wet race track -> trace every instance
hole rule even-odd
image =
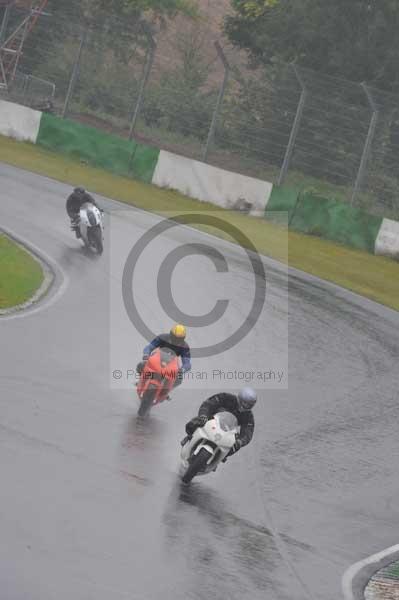
[[[289,376],[288,385],[265,387],[255,410],[256,425],[253,443],[211,475],[197,479],[186,489],[178,483],[179,441],[184,435],[184,425],[207,395],[224,384],[184,384],[169,402],[156,409],[146,423],[136,421],[137,403],[132,383],[112,382],[111,369],[135,368],[145,340],[133,327],[126,329],[118,298],[124,260],[117,259],[160,218],[100,198],[108,217],[104,254],[100,259],[89,256],[70,232],[63,205],[70,187],[0,164],[0,225],[37,247],[54,268],[57,277],[48,297],[29,314],[1,318],[0,427],[0,583],[2,600],[225,600],[276,600],[301,599],[335,600],[341,596],[341,575],[352,562],[397,542],[399,468],[398,411],[398,314],[298,272],[289,272]],[[286,372],[287,289],[283,268],[265,259],[268,282],[265,309],[250,335],[223,356],[198,358],[193,361],[195,368],[212,370],[214,364],[247,368],[263,363]],[[185,227],[156,238],[135,286],[142,316],[156,332],[168,327],[170,320],[161,313],[150,276],[153,261],[162,259],[177,244],[212,239]],[[202,314],[214,306],[220,273],[203,257],[194,257],[195,270],[188,257],[181,261],[175,277],[186,312]],[[232,246],[213,238],[212,245],[231,257],[235,277],[223,280],[225,293],[235,289],[231,312],[214,330],[217,337],[228,332],[247,309],[248,270]],[[193,346],[212,342],[209,331],[189,329]]]

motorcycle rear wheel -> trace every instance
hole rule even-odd
[[[190,464],[185,473],[182,477],[182,481],[187,484],[191,482],[194,477],[200,472],[205,470],[208,461],[211,456],[209,452],[206,448],[201,448],[198,454],[194,456]]]

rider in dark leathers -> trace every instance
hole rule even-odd
[[[85,202],[89,202],[98,208],[99,208],[94,198],[83,188],[77,186],[73,191],[67,199],[66,205],[66,209],[67,213],[71,220],[71,227],[75,232],[78,239],[80,235],[78,224],[79,224],[79,212],[81,207]]]
[[[227,456],[231,456],[250,442],[253,436],[255,423],[252,409],[256,403],[257,397],[255,390],[251,388],[244,388],[236,395],[228,393],[221,393],[211,396],[201,404],[197,416],[190,420],[186,425],[186,433],[191,437],[198,427],[203,427],[207,421],[213,417],[216,413],[226,411],[232,413],[237,419],[240,429],[240,433],[236,435],[236,441],[234,445]]]

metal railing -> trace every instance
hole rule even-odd
[[[50,101],[53,102],[55,98],[56,88],[55,84],[33,75],[24,73],[17,71],[8,91],[7,96],[10,100],[32,107],[35,107],[46,101]]]

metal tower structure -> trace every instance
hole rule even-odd
[[[39,17],[44,14],[44,10],[49,0],[0,0],[0,7],[4,7],[4,11],[3,20],[0,27],[0,89],[8,90],[14,78],[20,59],[23,54],[23,48],[27,37],[34,27]],[[11,11],[13,7],[23,9],[19,22],[13,25],[12,32],[8,31],[8,28]]]

